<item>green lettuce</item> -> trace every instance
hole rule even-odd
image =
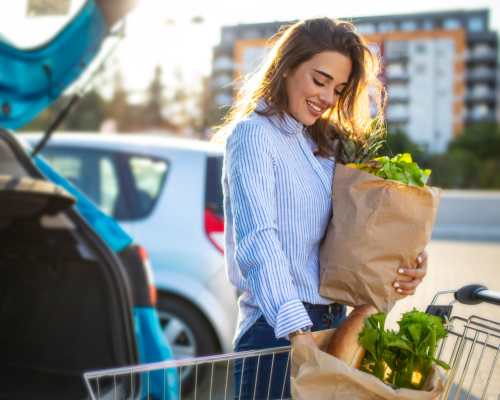
[[[375,175],[384,179],[390,179],[410,185],[422,187],[426,184],[431,173],[431,169],[421,169],[412,159],[411,154],[407,153],[399,154],[391,158],[386,156],[378,157],[365,163],[347,164],[347,166],[355,168]]]
[[[402,319],[398,322],[399,331],[386,330],[384,325],[386,317],[385,313],[374,314],[365,320],[364,327],[359,336],[358,341],[367,351],[361,365],[361,370],[372,374],[381,380],[396,387],[403,387],[420,390],[434,363],[446,369],[450,368],[447,364],[435,357],[438,346],[438,341],[446,336],[446,331],[440,318],[414,309],[414,310],[403,314]],[[421,379],[415,380],[415,373]]]

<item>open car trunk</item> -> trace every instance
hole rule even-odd
[[[82,375],[85,371],[138,363],[131,314],[132,301],[127,277],[117,257],[109,250],[71,207],[71,197],[64,199],[58,189],[54,191],[44,183],[45,195],[36,182],[43,179],[8,133],[0,132],[0,175],[10,177],[0,184],[0,337],[0,399],[78,399],[87,397]],[[54,196],[59,196],[54,204]],[[107,392],[104,386],[101,393]]]

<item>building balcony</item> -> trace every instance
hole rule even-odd
[[[490,51],[483,51],[469,52],[466,57],[466,61],[470,63],[475,62],[486,62],[490,63],[492,62],[496,62],[497,56],[496,52],[492,50]]]
[[[467,40],[469,44],[484,43],[496,44],[497,42],[497,36],[496,32],[491,31],[487,31],[485,32],[469,32],[467,35]]]
[[[386,111],[386,115],[385,117],[388,124],[404,124],[408,122],[409,121],[409,117],[407,113],[397,112],[393,112],[392,113],[390,109]]]
[[[493,81],[493,83],[496,79],[496,71],[493,69],[485,69],[483,70],[468,70],[466,73],[466,80],[470,82],[482,81],[486,81],[488,82]]]
[[[389,89],[388,95],[388,99],[389,103],[407,103],[409,100],[409,94],[407,93],[398,93],[400,92],[391,93]]]
[[[486,113],[481,115],[476,115],[472,114],[466,116],[465,121],[466,124],[471,124],[485,122],[495,122],[496,118],[495,113],[491,111],[491,112]]]
[[[387,61],[397,61],[395,62],[407,61],[409,56],[407,50],[393,50],[389,51],[384,52],[384,59]]]
[[[496,103],[497,99],[497,96],[495,92],[490,90],[491,91],[483,92],[468,92],[465,97],[466,102],[468,103],[477,102]]]
[[[391,82],[400,81],[401,81],[405,82],[409,80],[409,74],[405,71],[386,71],[385,76],[386,80]]]
[[[214,74],[215,72],[224,71],[233,71],[234,69],[234,63],[232,59],[224,55],[214,58],[214,59],[212,63],[212,67]]]

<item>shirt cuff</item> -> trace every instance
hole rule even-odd
[[[309,328],[313,326],[313,324],[304,306],[300,300],[294,299],[282,305],[279,310],[277,315],[275,329],[275,335],[277,339],[284,338],[288,339],[289,333],[296,331],[302,328]]]

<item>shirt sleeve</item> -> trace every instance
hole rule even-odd
[[[235,259],[239,268],[267,321],[274,329],[277,338],[286,337],[292,332],[300,328],[311,327],[312,323],[306,310],[299,297],[290,272],[290,263],[284,252],[278,236],[275,175],[274,161],[269,133],[263,127],[249,121],[242,121],[235,127],[226,144],[226,159],[229,194],[231,198],[231,208],[235,240]]]

